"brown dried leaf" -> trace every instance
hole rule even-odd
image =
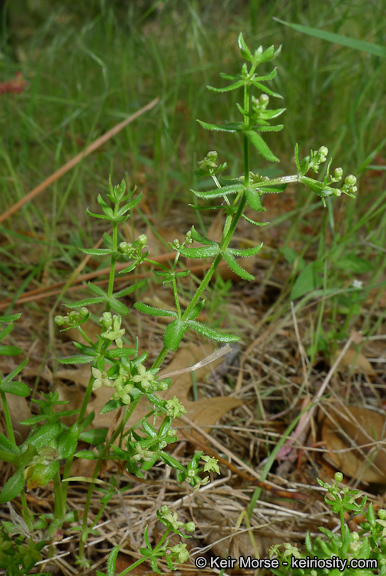
[[[374,376],[375,372],[369,362],[364,355],[352,349],[348,349],[345,353],[339,363],[340,370],[351,370],[356,373]],[[341,350],[337,350],[335,356],[335,360],[341,352]]]
[[[194,518],[198,525],[202,527],[203,531],[206,535],[205,542],[213,545],[213,552],[223,558],[226,558],[229,554],[232,558],[249,557],[256,558],[256,549],[260,558],[267,557],[270,547],[275,544],[279,544],[283,541],[282,537],[276,535],[274,528],[268,528],[249,532],[242,530],[239,534],[235,532],[235,526],[239,522],[240,512],[229,512],[229,501],[224,498],[223,509],[217,497],[217,502],[209,510],[207,500],[201,503],[197,502],[194,514]]]
[[[327,461],[347,476],[367,482],[386,485],[386,449],[380,446],[380,442],[386,439],[386,415],[366,408],[330,404],[328,408],[328,415],[324,416],[322,424],[322,439],[326,446],[328,453],[324,455]]]
[[[26,398],[17,396],[12,394],[7,394],[7,403],[11,418],[13,430],[15,434],[15,440],[18,445],[24,442],[28,436],[31,429],[29,426],[25,426],[19,423],[31,417],[32,415]],[[1,411],[3,411],[3,407],[0,398],[0,403]]]

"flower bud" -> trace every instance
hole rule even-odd
[[[143,234],[138,237],[138,243],[143,246],[145,246],[147,242],[147,236],[144,234]]]
[[[343,474],[340,472],[336,472],[334,476],[334,480],[337,482],[342,482],[343,478]]]
[[[342,178],[343,174],[343,170],[340,166],[339,168],[336,168],[334,172],[334,177],[336,180],[340,180]]]
[[[189,522],[185,524],[185,530],[188,532],[193,532],[195,530],[195,526],[194,522]]]
[[[356,177],[354,175],[350,175],[345,178],[345,185],[351,187],[355,185],[357,181]]]
[[[319,148],[319,152],[321,156],[327,157],[328,153],[328,148],[324,146],[322,146]]]

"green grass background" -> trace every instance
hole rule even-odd
[[[241,30],[249,47],[283,45],[273,88],[284,95],[284,132],[267,136],[269,145],[281,160],[280,171],[293,171],[293,148],[297,141],[302,154],[326,144],[334,158],[333,165],[359,177],[358,200],[343,199],[344,210],[333,232],[333,244],[327,247],[322,234],[331,225],[332,209],[326,211],[322,225],[311,213],[304,217],[313,228],[312,239],[299,232],[299,214],[310,201],[308,194],[299,190],[293,224],[286,241],[315,247],[320,261],[338,261],[347,251],[372,263],[371,286],[382,280],[385,266],[385,171],[377,165],[385,156],[385,58],[305,35],[283,25],[274,18],[339,34],[383,46],[385,42],[384,1],[375,0],[370,4],[364,0],[313,2],[295,0],[205,1],[198,0],[130,1],[83,1],[14,0],[8,3],[8,21],[3,24],[1,40],[0,81],[6,82],[19,70],[29,85],[21,95],[0,94],[0,210],[7,209],[95,139],[154,98],[162,99],[155,109],[138,119],[0,226],[4,239],[0,249],[4,296],[12,292],[12,278],[22,278],[27,290],[30,275],[38,278],[43,269],[55,279],[62,279],[58,262],[74,268],[78,245],[90,246],[99,238],[99,231],[85,214],[86,207],[96,208],[96,194],[106,192],[110,173],[115,183],[126,177],[131,184],[144,185],[155,225],[167,219],[170,210],[192,201],[194,163],[214,148],[228,164],[232,176],[242,173],[242,146],[236,137],[201,130],[195,119],[218,123],[238,118],[235,104],[242,96],[235,92],[219,95],[206,91],[206,85],[221,86],[219,72],[238,73],[241,64],[236,39]],[[24,248],[39,251],[38,261],[22,257]],[[266,166],[257,155],[251,158],[254,172]],[[373,165],[378,172],[367,175]],[[345,270],[354,277],[359,271]],[[282,199],[285,214],[285,194]]]

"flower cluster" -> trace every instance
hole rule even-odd
[[[59,315],[55,317],[55,322],[59,327],[67,323],[71,329],[71,327],[76,327],[87,321],[89,317],[89,312],[86,307],[82,307],[77,311],[71,311],[67,316],[63,316]]]
[[[111,341],[114,341],[118,348],[122,348],[123,342],[121,337],[125,334],[125,330],[121,328],[122,318],[118,315],[113,315],[109,312],[105,312],[100,319],[101,324],[105,330],[101,335],[102,337]]]

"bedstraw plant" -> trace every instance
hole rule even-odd
[[[171,245],[176,255],[169,268],[150,259],[145,234],[130,243],[121,240],[119,227],[131,217],[132,212],[141,200],[141,193],[126,188],[126,182],[110,187],[107,197],[97,196],[100,213],[86,212],[90,217],[105,220],[111,232],[103,234],[103,248],[83,249],[84,254],[109,260],[110,269],[107,290],[89,282],[90,297],[69,305],[69,313],[55,317],[56,323],[63,330],[77,328],[87,344],[74,343],[76,354],[58,361],[67,365],[90,364],[90,379],[79,410],[65,410],[57,392],[42,393],[39,399],[33,399],[40,413],[21,423],[32,428],[29,437],[19,446],[16,441],[7,407],[7,394],[27,395],[26,386],[13,381],[27,361],[1,380],[0,390],[6,418],[6,435],[0,434],[0,457],[14,466],[14,473],[7,481],[0,495],[0,503],[9,502],[20,495],[23,506],[23,521],[32,535],[37,523],[51,542],[59,538],[65,522],[78,522],[80,541],[77,561],[80,569],[87,567],[86,544],[110,499],[117,489],[117,480],[112,476],[103,489],[99,513],[93,522],[89,523],[88,514],[94,492],[100,489],[97,480],[101,466],[107,460],[113,460],[130,473],[143,478],[146,472],[161,462],[175,470],[179,482],[186,481],[195,491],[208,482],[207,472],[219,472],[217,462],[200,452],[196,453],[188,465],[183,465],[168,452],[168,445],[177,441],[172,422],[186,411],[177,398],[163,400],[162,394],[171,384],[171,380],[157,376],[164,360],[177,350],[187,331],[193,331],[206,338],[223,343],[236,342],[238,336],[215,330],[197,319],[205,304],[204,293],[222,259],[242,280],[253,281],[254,277],[240,266],[236,258],[256,256],[263,245],[241,250],[231,244],[241,217],[254,226],[266,225],[245,215],[247,206],[258,214],[265,211],[261,199],[264,194],[283,193],[288,183],[299,182],[319,196],[323,204],[332,197],[344,194],[353,197],[356,190],[355,176],[347,176],[340,187],[335,185],[343,179],[343,169],[337,168],[331,173],[331,159],[327,163],[322,181],[311,177],[308,172],[318,173],[320,166],[327,161],[328,150],[324,145],[300,160],[298,146],[295,147],[296,173],[271,179],[252,169],[251,152],[255,151],[266,161],[279,162],[264,139],[265,132],[279,132],[284,125],[272,123],[286,110],[270,106],[271,101],[282,97],[266,85],[278,74],[275,68],[266,74],[257,69],[277,58],[281,49],[260,47],[251,53],[240,33],[238,43],[241,55],[245,61],[238,75],[220,74],[229,84],[223,88],[208,88],[216,94],[240,89],[244,96],[237,106],[241,120],[220,125],[199,121],[203,128],[218,132],[233,133],[241,137],[245,171],[238,179],[225,177],[226,164],[218,161],[218,154],[212,150],[198,165],[197,175],[212,179],[215,187],[206,191],[193,191],[197,198],[207,202],[207,206],[192,206],[196,209],[220,210],[224,215],[222,238],[218,243],[192,227],[181,244],[176,239]],[[145,262],[156,268],[154,275],[172,288],[175,306],[173,310],[157,308],[140,302],[134,304],[135,309],[150,316],[170,318],[163,337],[163,345],[157,357],[151,361],[147,353],[139,354],[138,340],[128,343],[122,321],[130,310],[122,300],[142,286],[142,281],[122,290],[115,290],[116,262],[127,261],[127,267],[118,273],[127,275]],[[154,571],[159,572],[158,561],[164,557],[170,569],[189,557],[184,543],[169,548],[167,534],[177,532],[182,538],[194,529],[193,523],[179,523],[175,514],[164,507],[157,514],[166,527],[166,535],[153,548],[145,531],[144,538],[146,547],[140,549],[141,559],[123,573],[128,572],[141,562],[149,561]],[[95,467],[89,486],[82,519],[67,509],[67,492],[74,458],[95,460]],[[91,428],[95,414],[86,412],[92,392],[103,386],[111,387],[111,398],[101,412],[121,412],[121,420],[109,437],[106,430]],[[181,265],[181,257],[195,259],[210,259],[211,263],[186,308],[182,308],[179,297],[179,283],[190,272]],[[27,506],[25,491],[44,486],[51,480],[54,488],[55,508],[53,513],[36,519]],[[100,308],[100,333],[93,340],[82,327],[96,306]],[[126,425],[144,396],[152,409],[133,426]],[[0,336],[5,337],[11,330],[16,316],[2,318],[8,325]],[[63,422],[63,416],[76,415],[76,422],[70,427]],[[2,353],[16,354],[16,349],[4,345]],[[79,442],[90,444],[90,449],[80,449]],[[109,565],[109,574],[114,572],[113,556]],[[61,471],[60,460],[66,463]]]

